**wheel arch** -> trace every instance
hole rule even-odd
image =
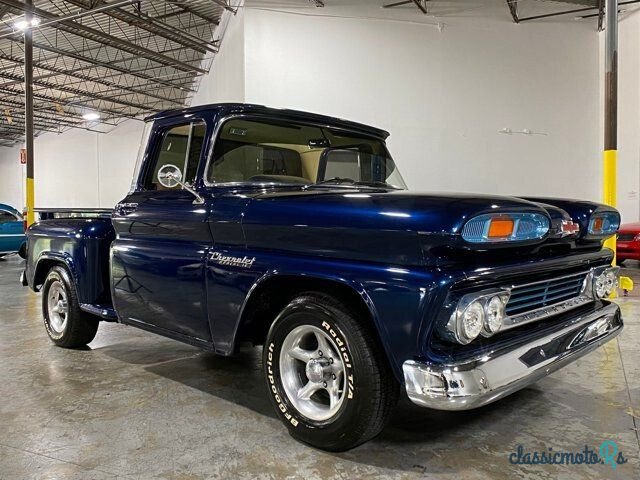
[[[401,377],[387,341],[385,331],[380,323],[375,306],[364,288],[355,282],[331,277],[271,272],[264,275],[255,282],[249,291],[241,308],[232,342],[233,350],[237,349],[242,342],[249,341],[256,345],[263,345],[270,327],[287,304],[296,297],[306,292],[316,292],[332,296],[343,304],[357,313],[358,319],[362,319],[372,335],[381,345],[394,372]]]
[[[55,266],[62,266],[67,270],[73,282],[77,285],[77,273],[75,270],[72,259],[67,256],[53,253],[44,253],[39,256],[34,269],[33,288],[34,291],[39,291],[43,285],[49,271]]]

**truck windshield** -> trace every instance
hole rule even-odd
[[[262,183],[359,185],[407,189],[405,184],[383,141],[374,137],[327,127],[321,127],[270,120],[260,120],[232,119],[223,124],[215,144],[213,155],[206,174],[207,184],[234,183]]]

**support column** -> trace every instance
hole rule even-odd
[[[617,195],[617,99],[618,81],[617,77],[618,71],[618,18],[618,0],[606,0],[605,11],[606,20],[605,41],[605,100],[603,171],[603,203],[616,207]],[[605,245],[615,252],[616,246],[616,236],[606,240]]]
[[[33,0],[25,0],[25,18],[27,27],[24,32],[24,70],[25,86],[24,90],[25,94],[25,122],[26,166],[26,192],[27,224],[30,225],[35,222],[35,214],[34,209],[35,205],[34,184],[34,125],[33,102],[33,49],[32,40],[33,32],[31,27]]]

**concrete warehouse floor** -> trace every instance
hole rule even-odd
[[[430,411],[402,401],[392,421],[378,438],[348,453],[330,454],[307,447],[291,439],[272,411],[260,370],[260,348],[247,350],[237,358],[222,358],[133,328],[115,324],[102,324],[95,340],[86,351],[58,349],[47,338],[41,321],[40,296],[19,285],[18,278],[23,262],[15,256],[0,262],[0,479],[76,479],[147,478],[191,480],[209,478],[414,478],[475,479],[526,478],[569,479],[640,478],[638,430],[640,410],[640,298],[620,299],[626,322],[625,331],[613,342],[529,388],[480,410],[458,413]],[[614,440],[629,462],[614,470],[608,465],[510,465],[508,456],[520,443],[528,450],[581,451],[586,444],[596,449],[606,439]]]

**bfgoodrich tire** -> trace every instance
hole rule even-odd
[[[85,346],[93,340],[97,332],[99,321],[94,317],[80,309],[76,290],[67,270],[61,266],[55,266],[49,272],[43,286],[42,293],[42,307],[45,329],[50,339],[58,346],[69,348],[76,348]]]
[[[294,299],[280,314],[269,331],[263,354],[263,364],[270,397],[278,414],[294,438],[321,449],[332,451],[343,451],[356,447],[377,435],[388,421],[398,400],[399,386],[388,365],[387,358],[378,341],[351,310],[333,298],[321,294],[309,293]]]

